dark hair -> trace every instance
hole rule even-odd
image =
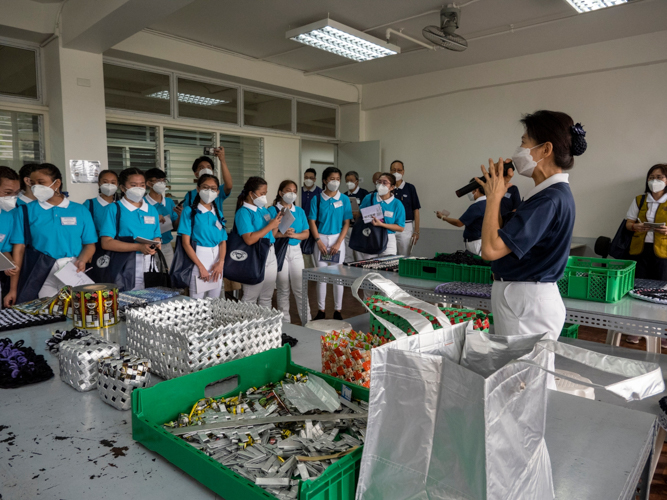
[[[651,191],[648,185],[648,179],[651,174],[656,170],[661,170],[663,174],[667,177],[667,164],[654,164],[649,170],[646,177],[645,191],[648,195]]]
[[[354,176],[357,181],[359,181],[359,176],[358,172],[354,171],[349,171],[345,174],[345,178],[350,175]]]
[[[329,177],[331,175],[335,173],[338,173],[341,177],[342,179],[342,174],[341,170],[336,167],[332,166],[330,166],[325,169],[322,175],[322,188],[326,190],[326,181]]]
[[[19,171],[19,175],[20,189],[26,192],[27,188],[24,179],[29,178],[31,173],[35,170],[36,167],[39,167],[40,164],[36,163],[30,163],[23,165]]]
[[[313,168],[308,168],[304,173],[305,176],[305,173],[313,173],[316,177],[317,175],[317,173],[315,169]]]
[[[279,201],[280,203],[281,199],[280,192],[284,190],[288,185],[293,184],[298,190],[298,185],[293,181],[289,180],[285,180],[280,183],[277,193],[276,197],[273,203],[274,207]]]
[[[391,184],[395,186],[397,181],[394,175],[390,173],[383,173],[377,178],[379,179],[382,177],[386,177],[391,183]]]
[[[166,174],[163,170],[154,167],[150,169],[145,172],[145,178],[148,179],[153,179],[151,178],[160,179],[166,179]]]
[[[477,188],[476,189],[480,191],[482,195],[485,195],[485,192],[483,186],[478,184]],[[469,181],[471,183],[475,181],[475,179],[474,178]]]
[[[105,170],[101,171],[98,177],[98,181],[99,183],[99,179],[103,177],[102,176],[109,174],[111,174],[116,177],[117,182],[118,180],[118,175],[115,171],[106,169],[108,170]]]
[[[390,163],[390,167],[395,163],[400,163],[403,168],[405,168],[404,165],[404,163],[400,160],[394,160]]]
[[[212,158],[207,156],[202,156],[194,160],[192,167],[192,171],[196,173],[197,169],[202,162],[208,162],[213,168],[214,170],[215,166]]]
[[[198,189],[206,181],[210,179],[214,180],[218,188],[220,187],[220,183],[217,177],[213,175],[209,174],[204,174],[198,178],[197,183]],[[197,207],[201,200],[200,196],[198,191],[195,197],[191,206],[192,210],[196,210],[196,206]],[[214,202],[212,204],[213,210],[217,213],[217,209]]]
[[[43,163],[38,165],[33,169],[31,173],[39,171],[44,171],[53,181],[57,180],[61,180],[61,189],[62,187],[62,175],[60,171],[57,166],[49,163]]]
[[[133,167],[121,170],[119,177],[119,186],[124,186],[128,180],[130,176],[135,175],[140,175],[145,178],[145,174],[140,169]],[[124,192],[123,195],[124,197]]]
[[[246,182],[243,189],[239,195],[237,201],[236,210],[242,207],[245,200],[249,193],[255,191],[268,183],[262,178],[258,176],[251,176]]]
[[[554,163],[563,170],[570,170],[574,165],[574,157],[583,154],[587,146],[583,129],[580,124],[575,125],[571,117],[565,113],[545,110],[539,110],[534,113],[525,115],[521,120],[525,127],[527,135],[539,145],[549,142],[553,145]]]
[[[7,179],[13,181],[19,180],[20,181],[18,173],[12,169],[6,166],[0,166],[0,183],[2,182],[1,179]]]

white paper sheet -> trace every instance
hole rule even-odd
[[[166,215],[168,216],[164,216],[164,222],[160,224],[160,230],[161,234],[170,231],[172,231],[173,227],[173,223],[170,216]]]
[[[143,244],[148,244],[150,245],[160,243],[157,241],[151,240],[141,237],[136,237],[135,240],[135,242]]]
[[[286,210],[280,223],[278,228],[280,233],[285,234],[295,220],[294,215],[288,210]]]
[[[372,205],[368,207],[360,209],[363,219],[364,223],[371,223],[373,217],[374,217],[381,222],[384,222],[383,212],[380,204],[375,204],[377,205]]]
[[[441,210],[440,212],[443,217],[449,217],[450,213],[449,211],[445,210]]]
[[[16,267],[15,264],[2,253],[0,253],[0,271],[3,271],[13,269]]]
[[[90,284],[94,284],[94,281],[89,278],[84,272],[77,272],[77,269],[73,262],[69,262],[54,275],[65,285],[70,286],[78,286]]]
[[[196,279],[196,293],[203,293],[210,290],[217,288],[220,283],[219,281],[215,282],[211,281],[205,281],[198,277]]]

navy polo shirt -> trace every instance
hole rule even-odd
[[[393,195],[404,204],[405,212],[406,222],[412,222],[414,219],[414,211],[420,209],[421,207],[416,189],[412,184],[403,181],[403,186],[400,188],[396,188]]]
[[[357,202],[359,206],[361,205],[364,199],[369,193],[368,191],[360,187],[359,187],[356,193],[353,194],[353,193],[349,191],[345,194],[350,198],[351,198],[353,197],[357,199]]]
[[[496,277],[509,281],[556,282],[562,277],[568,259],[575,218],[575,203],[568,183],[561,181],[552,184],[523,201],[517,210],[498,233],[501,238],[512,251],[506,256],[493,262],[492,269]],[[556,174],[561,178],[567,179],[566,174]]]
[[[473,203],[459,219],[464,224],[465,228],[463,234],[464,241],[475,241],[481,239],[483,221],[486,207],[486,197],[482,196]]]
[[[505,217],[504,216],[518,208],[519,204],[521,203],[521,199],[518,187],[513,185],[514,186],[509,187],[507,192],[504,197],[501,201],[501,216]]]
[[[311,191],[307,191],[302,186],[301,199],[301,207],[305,212],[307,218],[310,213],[311,202],[313,198],[322,192],[322,190],[318,185]]]

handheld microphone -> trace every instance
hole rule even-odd
[[[481,186],[475,179],[472,182],[456,191],[456,194],[459,198],[466,195]],[[511,160],[510,162],[504,163],[504,177],[508,174],[509,169],[515,170],[515,166]],[[486,181],[486,177],[481,177],[482,181]]]

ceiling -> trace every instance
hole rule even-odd
[[[475,0],[469,5],[463,0],[459,34],[469,39],[469,49],[459,53],[441,49],[434,51],[422,49],[410,41],[392,36],[391,42],[402,47],[403,54],[360,63],[285,39],[285,31],[328,17],[362,31],[389,23],[383,27],[367,32],[382,39],[388,26],[425,42],[420,32],[425,25],[439,24],[439,14],[435,13],[400,22],[395,21],[441,8],[442,3],[431,0],[392,1],[382,0],[243,0],[197,0],[188,6],[150,26],[154,30],[212,45],[226,50],[308,72],[340,66],[320,73],[325,76],[356,84],[364,84],[496,60],[638,35],[667,29],[667,0],[643,0],[587,14],[578,14],[563,0]]]

